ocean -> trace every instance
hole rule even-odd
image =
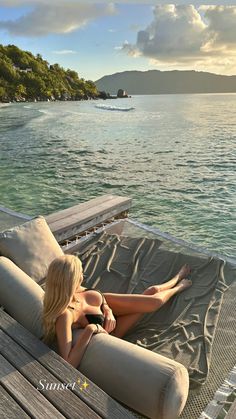
[[[206,94],[202,95],[169,95],[135,96],[131,98],[103,101],[19,103],[0,106],[0,142],[1,146],[0,161],[0,205],[29,215],[46,214],[83,202],[102,194],[114,194],[133,197],[133,204],[130,216],[138,221],[154,226],[177,237],[225,255],[235,257],[236,235],[236,94]]]

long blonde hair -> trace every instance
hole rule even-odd
[[[77,287],[82,281],[82,264],[79,258],[73,255],[63,255],[53,260],[50,265],[47,273],[44,300],[43,320],[44,332],[44,336],[43,340],[48,343],[54,340],[55,334],[55,324],[58,317],[67,307],[71,301]]]

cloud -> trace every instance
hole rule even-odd
[[[73,50],[69,50],[65,49],[66,50],[57,50],[53,51],[54,54],[63,55],[73,54],[77,54],[77,51]]]
[[[198,11],[191,5],[175,5],[171,4],[157,6],[153,8],[154,19],[146,29],[138,32],[137,36],[137,40],[135,48],[143,55],[155,59],[171,61],[181,57],[198,55],[201,49],[201,46],[207,42],[208,38],[206,30],[206,25],[203,21]],[[133,55],[134,49],[134,45],[127,45],[123,47],[129,54]]]
[[[58,0],[56,3],[37,0],[34,2],[20,0],[18,3],[22,4],[27,4],[33,6],[28,13],[15,20],[3,21],[0,20],[0,29],[6,29],[10,34],[20,36],[44,36],[50,33],[53,34],[64,34],[74,31],[83,27],[91,21],[101,16],[115,14],[116,12],[115,6],[111,3],[94,3],[94,4],[82,2],[62,0]],[[18,2],[11,0],[10,5],[16,4]]]
[[[205,66],[218,67],[220,59],[224,59],[224,65],[228,70],[236,66],[236,6],[206,6],[196,7],[192,5],[179,5],[170,4],[166,5],[160,5],[153,7],[153,21],[143,30],[138,31],[137,36],[136,44],[127,43],[123,45],[123,51],[127,52],[130,56],[144,56],[150,59],[152,64],[159,65],[163,63],[168,63],[174,66],[190,66],[199,65],[205,68]]]
[[[229,46],[229,44],[236,45],[236,6],[204,6],[199,9],[205,10],[205,17],[208,21],[208,30],[215,34],[215,43],[219,45],[221,44]]]

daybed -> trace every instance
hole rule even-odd
[[[78,369],[85,375],[115,399],[145,416],[155,419],[173,419],[179,416],[187,400],[189,383],[188,372],[182,364],[129,342],[109,335],[98,334],[93,336]],[[4,232],[0,233],[0,294],[0,303],[9,314],[32,333],[40,339],[42,338],[42,303],[44,291],[39,284],[43,283],[49,263],[57,256],[64,253],[60,247],[43,217],[38,217],[21,225]],[[76,331],[73,338],[76,339]]]

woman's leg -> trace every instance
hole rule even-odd
[[[133,295],[133,297],[141,297],[142,299],[138,299],[136,303],[134,298],[132,303],[135,303],[137,313],[118,315],[116,322],[116,326],[111,334],[117,337],[121,337],[125,335],[130,328],[141,318],[144,313],[146,313],[158,310],[161,307],[174,295],[178,293],[191,286],[191,280],[183,279],[173,288],[169,289],[149,295],[145,292],[149,292],[148,288],[142,295]],[[118,296],[122,296],[121,294],[115,294]],[[112,307],[113,306],[108,303],[112,309]],[[106,296],[107,301],[109,301],[107,298]]]
[[[157,310],[163,303],[163,299],[166,295],[171,296],[169,298],[177,292],[172,293],[172,287],[177,286],[178,282],[186,277],[190,273],[190,269],[188,265],[184,265],[176,276],[169,281],[163,284],[159,285],[152,286],[148,288],[141,294],[124,294],[108,293],[104,293],[104,296],[108,304],[111,308],[114,314],[118,316],[121,315],[151,312]],[[170,290],[170,293],[165,294],[164,291],[167,291]]]
[[[170,280],[169,281],[162,284],[158,285],[151,286],[146,289],[145,292],[149,290],[150,292],[148,293],[152,294],[166,290],[172,288],[181,280],[185,278],[190,274],[191,270],[189,265],[185,264],[175,276]]]

